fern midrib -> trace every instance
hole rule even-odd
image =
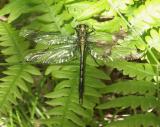
[[[62,118],[62,122],[61,127],[65,127],[64,121],[66,120],[65,116],[66,116],[68,111],[67,110],[69,107],[69,103],[67,102],[71,102],[71,98],[70,100],[71,96],[71,94],[72,94],[74,89],[76,85],[70,85],[71,87],[70,93],[68,97],[67,98],[65,104],[66,102],[66,105],[64,109],[64,113],[62,114],[64,114]],[[72,88],[72,86],[73,86],[73,87]]]
[[[45,4],[47,3],[43,0],[42,1],[48,10],[50,15],[53,20],[51,21],[55,21],[54,22],[59,31],[61,31],[62,30],[58,24],[59,24],[58,21],[56,21],[54,17],[56,17],[56,15],[53,15],[52,11],[53,12],[50,6],[47,4]]]
[[[23,55],[21,54],[23,54],[21,49],[19,45],[17,43],[15,37],[17,36],[13,37],[15,36],[12,36],[12,33],[9,31],[12,31],[14,33],[15,32],[11,30],[3,23],[2,23],[5,29],[8,34],[14,45],[15,52],[17,52],[16,56],[17,55],[19,55],[21,57],[21,61],[23,59]],[[14,34],[13,34],[13,35],[14,35]]]
[[[12,82],[11,82],[9,86],[10,86],[4,95],[2,101],[0,103],[0,109],[5,103],[5,101],[9,100],[6,98],[10,97],[8,96],[11,92],[12,88],[16,86],[16,83],[15,83],[17,79],[18,79],[22,72],[24,67],[24,65],[21,65],[21,66],[17,74],[17,76],[15,76],[15,77]]]

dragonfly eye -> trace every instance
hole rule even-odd
[[[79,24],[76,26],[76,30],[84,29],[88,29],[89,28],[88,25],[84,24]]]

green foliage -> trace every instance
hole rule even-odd
[[[18,63],[19,61],[23,61],[24,55],[25,57],[25,52],[27,49],[29,45],[28,44],[23,42],[22,38],[19,37],[18,32],[14,30],[11,26],[6,23],[0,22],[0,27],[1,39],[0,37],[1,41],[1,46],[6,47],[4,48],[3,48],[1,52],[5,55],[8,56],[6,60],[6,62],[11,63]]]
[[[98,79],[103,76],[103,80],[107,78],[105,74],[95,68],[91,66],[87,67],[86,71],[87,75],[85,86],[85,95],[83,105],[80,105],[78,100],[78,76],[77,78],[79,67],[77,66],[51,66],[46,70],[46,74],[47,74],[51,73],[53,78],[54,77],[60,79],[67,79],[69,80],[64,80],[57,84],[54,90],[54,92],[52,92],[46,95],[47,98],[51,98],[51,100],[47,102],[47,103],[55,108],[48,111],[48,113],[51,117],[50,119],[46,121],[47,125],[54,124],[52,125],[63,127],[78,126],[82,126],[82,127],[91,120],[93,113],[93,109],[96,103],[98,103],[99,97],[101,97],[101,93],[97,90],[105,87],[105,85]],[[96,75],[98,76],[92,74],[94,71],[100,75]],[[95,84],[98,83],[97,85]]]
[[[159,53],[160,51],[160,36],[159,38],[160,34],[160,30],[159,32],[153,29],[151,29],[150,34],[150,36],[146,36],[145,39],[148,44],[151,48],[155,48]]]
[[[121,71],[122,70],[124,75],[129,75],[129,77],[134,77],[132,78],[136,77],[136,79],[141,80],[145,79],[145,80],[149,81],[153,79],[156,74],[155,70],[154,69],[155,67],[150,64],[144,63],[126,62],[128,61],[113,61],[107,64],[108,65],[112,67],[116,67],[117,69]]]
[[[84,1],[75,3],[68,6],[67,6],[70,13],[74,16],[75,20],[81,21],[89,18],[96,14],[98,14],[104,11],[108,8],[109,8],[108,3],[107,5],[107,0],[100,0],[102,1],[94,2]],[[82,8],[83,9],[86,9],[82,12],[84,13],[81,13]]]
[[[120,81],[109,86],[106,86],[105,90],[104,88],[103,91],[105,93],[116,93],[125,95],[132,94],[144,94],[152,96],[155,95],[156,91],[156,85],[155,87],[154,83],[148,81],[140,80],[139,81],[135,80],[131,80],[127,81]]]
[[[150,0],[152,1],[147,0],[145,3],[145,5],[142,5],[137,9],[133,12],[133,14],[128,17],[131,24],[132,25],[134,26],[136,30],[140,33],[142,33],[149,29],[153,27],[158,27],[159,25],[159,19],[160,17],[159,12],[158,14],[160,7],[159,9],[160,4],[159,3],[160,1],[158,0]]]
[[[19,62],[23,62],[24,54],[28,47],[28,44],[23,42],[22,40],[23,39],[19,37],[18,32],[13,29],[10,25],[1,22],[0,25],[0,31],[1,35],[0,40],[1,41],[0,45],[4,47],[6,47],[2,49],[2,54],[3,52],[4,56],[9,56],[5,59],[8,64],[12,64],[6,69],[8,70],[3,71],[4,77],[0,79],[2,81],[0,84],[0,111],[5,113],[11,109],[11,104],[17,104],[17,99],[21,99],[22,101],[22,96],[23,92],[28,92],[27,84],[29,83],[33,83],[33,78],[30,76],[33,75],[40,75],[40,74],[39,70],[35,68],[36,67],[30,65],[26,65]],[[13,64],[15,64],[15,65],[11,65]]]
[[[37,4],[41,2],[38,2],[38,0],[22,0],[24,1],[19,0],[15,0],[13,1],[9,4],[5,6],[6,7],[2,9],[0,13],[0,15],[3,15],[10,14],[8,21],[11,22],[18,18],[20,16],[25,13],[27,13],[31,12],[37,8]],[[40,10],[40,9],[41,8],[37,9]]]
[[[0,16],[7,16],[8,23],[0,22],[0,33],[1,59],[2,71],[0,79],[0,113],[2,116],[9,117],[10,121],[6,121],[8,126],[17,127],[39,126],[40,123],[47,126],[66,127],[84,127],[88,125],[95,127],[100,126],[95,123],[99,120],[107,127],[147,127],[151,126],[155,127],[160,125],[159,88],[159,56],[160,48],[159,44],[160,40],[159,35],[159,10],[160,0],[148,0],[144,1],[132,0],[121,1],[115,0],[88,0],[84,1],[68,0],[12,0],[0,10]],[[137,48],[142,55],[140,59],[133,61],[129,61],[116,60],[104,62],[99,62],[108,67],[115,68],[121,72],[127,77],[124,82],[121,78],[115,83],[108,84],[102,81],[110,80],[109,74],[104,73],[105,67],[101,69],[101,66],[95,65],[94,59],[87,59],[85,90],[84,101],[83,105],[79,104],[78,98],[79,62],[75,61],[71,62],[70,65],[41,65],[37,67],[25,62],[24,58],[29,51],[29,49],[35,47],[23,38],[19,36],[19,30],[32,29],[39,31],[52,32],[58,32],[64,35],[69,35],[75,32],[74,28],[78,24],[86,24],[91,28],[100,33],[105,32],[105,35],[100,34],[99,38],[105,38],[108,42],[113,42],[118,45],[112,47],[111,55],[115,57],[124,55],[133,56],[137,53]],[[102,121],[107,112],[119,116],[127,112],[129,115],[120,120],[113,116],[109,121]],[[43,81],[39,84],[37,80],[40,80],[40,70],[44,73],[43,78],[48,80]],[[37,44],[34,49],[43,48],[45,46]],[[29,99],[35,95],[37,99]],[[30,123],[24,125],[22,123]],[[95,110],[97,103],[98,105]]]
[[[146,111],[150,109],[151,108],[156,109],[154,108],[158,108],[160,103],[154,95],[156,94],[156,87],[153,83],[145,81],[136,81],[132,80],[134,81],[129,81],[119,82],[114,84],[110,86],[108,86],[104,89],[105,93],[115,93],[125,95],[125,96],[120,97],[111,99],[111,100],[103,104],[101,104],[96,108],[105,109],[120,107],[124,107],[122,108],[124,109],[128,107],[132,107],[130,108],[134,109],[138,107],[141,107],[142,110]],[[129,88],[128,86],[129,84]]]
[[[123,120],[115,120],[115,122],[113,117],[113,121],[107,125],[105,126],[108,127],[108,126],[115,127],[127,126],[130,127],[135,127],[143,125],[144,127],[149,126],[158,126],[159,124],[159,117],[151,113],[149,113],[146,112],[151,112],[148,110],[155,110],[159,109],[160,101],[155,96],[157,91],[157,87],[153,82],[143,81],[142,80],[138,81],[134,80],[129,80],[131,81],[123,81],[112,84],[114,85],[108,86],[104,89],[103,90],[104,93],[109,94],[111,93],[118,94],[117,98],[113,97],[101,104],[96,107],[99,109],[109,109],[113,108],[117,109],[117,112],[120,112],[127,109],[127,108],[131,109],[135,111],[135,114],[123,117]],[[140,112],[136,111],[136,109],[140,109],[142,111]],[[148,113],[145,114],[143,113]]]

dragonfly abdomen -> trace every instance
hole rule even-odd
[[[78,43],[80,51],[80,69],[79,84],[79,103],[82,104],[83,102],[84,87],[85,81],[85,69],[86,61],[87,45],[87,29],[86,25],[82,24],[78,26],[77,25],[77,29]]]
[[[79,103],[82,104],[83,102],[83,96],[84,90],[85,76],[85,58],[84,54],[82,55],[81,53],[80,60],[80,71],[79,84]]]

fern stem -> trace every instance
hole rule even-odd
[[[32,102],[32,106],[31,115],[31,120],[33,121],[34,120],[34,116],[36,113],[37,111],[39,116],[40,114],[41,118],[45,119],[45,117],[41,111],[38,107],[38,99],[39,99],[42,88],[47,78],[45,75],[41,80],[39,84],[39,86],[37,92],[36,91],[35,96],[33,95],[34,102]]]
[[[37,92],[37,96],[36,94],[37,98],[37,102],[38,102],[38,98],[39,98],[41,93],[43,89],[43,85],[44,86],[47,79],[48,79],[48,74],[47,76],[43,75],[43,77],[40,82],[39,85],[38,91]],[[35,106],[35,110],[42,119],[46,119],[48,117],[47,114],[43,113],[46,112],[44,110],[46,109],[43,109],[43,106],[39,105],[38,104],[36,108]]]
[[[35,109],[38,114],[42,119],[45,119],[49,117],[46,114],[45,115],[43,114],[46,110],[43,109],[41,106],[40,107],[38,107]],[[42,108],[42,109],[41,109]],[[42,111],[43,111],[43,112]],[[45,116],[46,115],[46,116]]]
[[[25,63],[0,63],[0,66],[10,66],[17,65],[21,65]],[[27,64],[27,63],[26,62],[26,64]]]
[[[11,108],[9,115],[10,122],[9,120],[10,124],[11,125],[9,126],[14,127],[13,124],[13,117],[12,110]]]
[[[159,80],[160,72],[160,65],[157,65],[157,73],[156,77],[157,87],[157,95],[159,101],[160,99],[160,84]],[[157,109],[159,116],[160,114],[160,105],[158,111]]]
[[[31,116],[31,120],[35,119],[34,118],[34,116],[35,114],[38,101],[38,97],[35,97],[35,100],[32,104]]]
[[[156,58],[154,54],[151,50],[152,49],[149,49],[147,50],[149,54],[152,58],[154,60],[154,64],[155,63],[158,65],[160,65],[160,63],[158,59]],[[151,62],[149,61],[148,61],[149,63]],[[152,61],[152,63],[153,63],[153,62]]]
[[[16,109],[16,114],[18,121],[18,122],[20,126],[21,127],[23,127],[22,122],[19,115],[18,111]]]
[[[64,126],[65,119],[66,113],[67,115],[67,110],[69,106],[70,103],[68,102],[72,100],[70,99],[71,95],[73,92],[75,88],[76,84],[75,84],[73,85],[72,85],[70,89],[70,93],[66,100],[66,101],[65,105],[66,103],[64,111],[63,115],[64,114],[62,118],[63,120],[61,121],[63,121],[61,125]]]
[[[24,111],[25,111],[25,108],[24,110],[22,106],[18,106],[17,109],[17,111],[18,109],[21,114],[21,117],[26,121],[27,121],[25,126],[31,127],[32,125],[30,120],[27,115]]]

